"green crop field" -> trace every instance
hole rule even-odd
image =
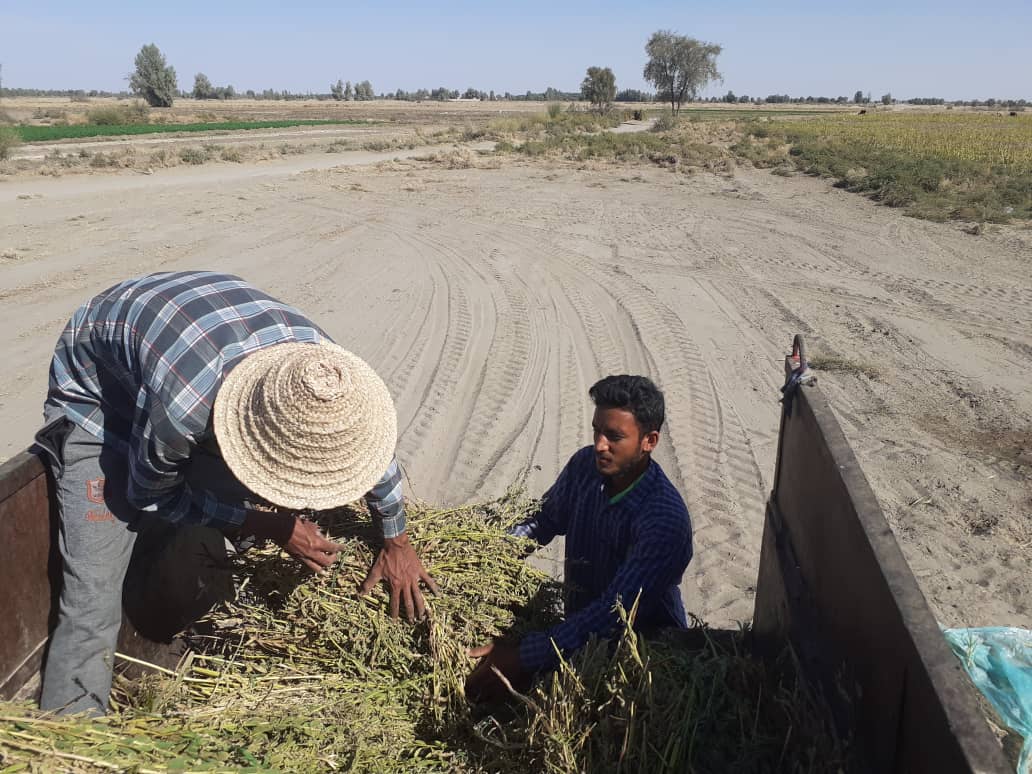
[[[748,122],[744,126],[747,137],[733,149],[760,166],[775,166],[789,159],[806,172],[835,178],[843,188],[868,194],[887,205],[903,207],[909,214],[936,220],[953,219],[998,222],[1032,219],[1032,115],[964,112],[889,112],[872,115],[832,115],[816,118],[778,122]]]
[[[234,121],[179,124],[77,125],[53,126],[19,126],[15,128],[23,142],[41,142],[68,139],[163,133],[227,131],[283,128],[307,126],[342,125],[367,125],[371,122],[361,120],[272,120],[268,121]]]

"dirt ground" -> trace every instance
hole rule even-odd
[[[696,554],[683,583],[688,608],[717,627],[751,618],[764,503],[773,472],[782,358],[794,332],[803,332],[825,368],[819,375],[911,565],[942,624],[1032,626],[1032,390],[1032,233],[999,226],[975,237],[954,226],[912,220],[815,179],[740,169],[731,176],[679,174],[649,166],[523,161],[441,149],[438,161],[407,159],[436,150],[302,154],[276,161],[54,178],[10,177],[0,181],[0,320],[5,378],[0,383],[0,459],[27,446],[39,420],[51,348],[70,312],[91,294],[129,276],[151,271],[205,268],[234,272],[301,308],[378,369],[395,395],[409,495],[451,504],[498,495],[517,478],[540,494],[574,450],[590,440],[588,386],[605,373],[637,372],[650,374],[666,391],[669,419],[657,458],[686,497],[696,526]]]

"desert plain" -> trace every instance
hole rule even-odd
[[[695,526],[695,556],[682,583],[687,609],[717,627],[751,619],[763,516],[774,468],[783,358],[795,333],[804,333],[824,389],[933,611],[943,626],[1032,625],[1032,230],[1005,224],[969,234],[964,224],[919,221],[807,175],[781,176],[740,164],[690,174],[652,164],[536,158],[492,152],[492,144],[433,132],[475,124],[528,105],[355,106],[374,124],[254,134],[91,141],[93,152],[136,149],[138,155],[198,142],[247,145],[241,161],[185,166],[62,170],[51,147],[15,149],[25,164],[0,175],[0,402],[0,461],[27,448],[40,422],[52,346],[73,309],[93,294],[126,278],[146,272],[209,269],[236,274],[306,312],[341,344],[369,360],[395,397],[408,495],[441,505],[493,498],[515,482],[541,495],[573,452],[590,441],[589,385],[608,373],[645,373],[667,394],[667,421],[656,457],[687,500]]]

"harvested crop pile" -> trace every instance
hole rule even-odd
[[[338,563],[323,576],[312,576],[273,548],[251,551],[242,557],[238,599],[212,613],[179,669],[118,685],[116,711],[104,719],[54,719],[20,704],[0,704],[0,771],[347,771],[390,772],[422,770],[465,772],[582,771],[836,771],[842,752],[791,669],[770,670],[740,649],[740,637],[720,648],[710,640],[701,650],[687,650],[670,638],[643,642],[627,627],[615,643],[593,642],[525,696],[504,707],[470,708],[461,689],[472,664],[464,650],[500,634],[514,636],[557,620],[558,586],[521,560],[529,544],[506,535],[504,529],[525,517],[534,504],[512,492],[496,503],[445,510],[410,505],[410,532],[426,567],[442,587],[427,620],[417,625],[388,619],[386,594],[354,595],[376,551],[376,530],[362,513],[345,509],[320,517],[325,532],[347,547]]]

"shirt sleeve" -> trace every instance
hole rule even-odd
[[[540,509],[536,514],[510,529],[509,534],[518,537],[534,539],[542,546],[547,545],[556,535],[566,535],[571,504],[570,494],[574,484],[575,475],[573,471],[575,457],[570,459],[555,482],[543,496]]]
[[[637,536],[635,544],[602,595],[585,607],[546,631],[532,633],[524,637],[520,645],[520,659],[525,670],[534,672],[555,667],[558,663],[557,651],[565,656],[583,646],[591,635],[611,636],[621,622],[614,608],[618,601],[628,610],[640,595],[645,596],[655,590],[678,582],[691,559],[692,549],[690,523],[682,513],[672,510]]]
[[[384,538],[391,538],[398,537],[406,531],[406,516],[403,497],[402,476],[400,467],[395,456],[380,480],[366,495],[366,503],[372,515],[380,519]]]
[[[190,446],[186,438],[177,436],[165,439],[154,431],[155,424],[148,424],[131,438],[129,446],[129,476],[127,488],[127,502],[138,510],[154,513],[168,522],[196,524],[223,529],[239,527],[247,516],[244,508],[223,503],[206,490],[190,488],[185,476],[185,468],[191,457]]]

